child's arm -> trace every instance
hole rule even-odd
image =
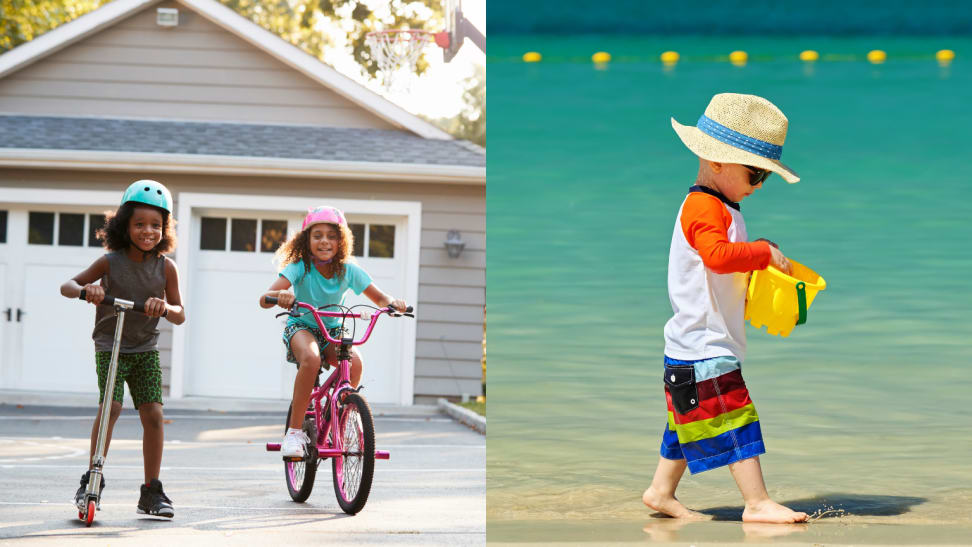
[[[688,243],[697,250],[706,267],[719,274],[760,270],[772,265],[786,272],[789,272],[789,265],[782,253],[764,240],[751,242],[729,242],[728,229],[732,221],[731,216],[717,198],[703,194],[691,194],[683,207],[681,218],[681,227]]]
[[[403,300],[396,299],[380,290],[376,285],[370,284],[362,293],[375,303],[379,307],[385,307],[390,306],[402,313],[406,311],[407,306],[405,301]]]
[[[157,298],[149,298],[145,303],[145,314],[151,317],[161,317],[164,312],[167,320],[176,325],[184,323],[186,318],[184,308],[181,301],[181,292],[179,286],[179,277],[178,270],[175,263],[171,259],[165,258],[165,277],[166,281],[165,292],[165,300]]]
[[[60,286],[60,292],[64,297],[77,299],[80,295],[81,291],[85,289],[86,297],[86,301],[98,305],[104,299],[105,293],[104,288],[99,284],[93,284],[104,277],[108,272],[109,267],[107,257],[101,256],[86,269],[64,283]]]
[[[273,304],[269,304],[264,301],[266,296],[277,298],[277,305],[285,309],[289,309],[293,304],[295,300],[295,296],[292,290],[290,290],[291,284],[289,280],[283,276],[279,276],[272,284],[267,291],[260,296],[259,303],[260,307],[266,309],[273,307]]]

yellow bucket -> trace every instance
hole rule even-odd
[[[807,312],[817,293],[826,288],[826,281],[818,274],[809,268],[793,260],[789,260],[792,267],[792,275],[788,275],[771,266],[766,269],[753,272],[749,284],[744,318],[757,328],[765,325],[769,334],[787,337],[795,326],[806,322]]]

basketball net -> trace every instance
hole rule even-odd
[[[424,48],[430,43],[435,42],[435,35],[431,32],[423,30],[385,30],[367,33],[366,41],[382,73],[382,81],[386,89],[407,87],[415,72],[417,62]],[[407,69],[407,79],[403,82],[397,79],[396,73],[403,69]]]

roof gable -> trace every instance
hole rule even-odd
[[[125,49],[105,47],[104,51],[120,57],[115,67],[97,67],[123,73],[125,78],[91,92],[85,89],[95,85],[82,76],[66,84],[70,91],[116,102],[93,106],[92,115],[104,115],[106,110],[117,116],[168,118],[175,107],[184,108],[190,119],[213,119],[330,125],[321,121],[329,116],[338,116],[338,126],[405,129],[426,138],[451,140],[451,136],[390,102],[213,0],[175,0],[197,20],[194,28],[221,29],[233,36],[221,35],[238,49],[257,48],[248,58],[226,52],[224,62],[219,58],[221,43],[206,51],[212,59],[209,65],[226,63],[227,67],[193,66],[193,52],[177,64],[165,58],[143,63],[138,48]],[[80,59],[75,67],[70,64],[71,59],[81,57],[81,50],[96,48],[103,36],[116,36],[134,23],[121,23],[161,2],[157,0],[117,0],[49,32],[0,56],[0,90],[10,95],[19,95],[22,102],[44,101],[26,84],[2,78],[83,40],[76,51],[66,51],[52,59],[69,61],[49,67],[42,63],[22,72],[26,76],[43,79],[45,72],[62,79],[65,71],[86,69],[88,59]],[[188,89],[166,79],[191,79],[193,70],[204,72],[210,79],[190,89],[187,99],[174,106],[169,100]],[[87,114],[82,110],[74,113],[71,101],[62,101],[61,110],[43,114]],[[138,110],[132,103],[133,97],[144,99],[147,111]],[[235,82],[227,86],[213,85],[212,78],[226,78]],[[242,108],[258,119],[248,119],[237,112]],[[143,52],[153,53],[149,42]],[[265,114],[269,119],[259,120],[259,113]],[[176,88],[166,89],[167,83],[174,83]],[[156,35],[171,31],[153,30]],[[226,75],[213,75],[221,69]],[[153,52],[164,57],[166,51]],[[97,51],[88,56],[101,57]],[[138,112],[124,111],[125,106]],[[16,101],[5,100],[9,106]]]

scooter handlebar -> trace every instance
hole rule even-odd
[[[145,301],[129,301],[118,299],[120,303],[131,304],[130,309],[141,313],[145,313]],[[100,305],[114,306],[116,298],[111,295],[105,295]],[[85,301],[86,299],[86,290],[82,289],[79,298],[80,300]],[[162,318],[167,315],[167,310],[163,310]],[[128,304],[121,307],[129,308]]]

